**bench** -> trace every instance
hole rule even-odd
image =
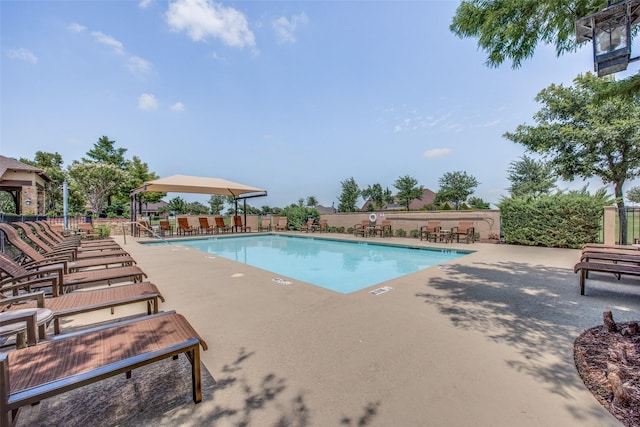
[[[207,345],[184,317],[172,311],[148,316],[100,326],[87,330],[55,337],[50,341],[0,355],[0,427],[5,427],[13,424],[21,407],[39,402],[44,399],[123,373],[130,379],[132,370],[170,357],[176,358],[183,352],[192,365],[192,396],[195,403],[202,401],[200,355],[200,346],[207,351]]]

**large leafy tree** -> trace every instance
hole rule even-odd
[[[338,209],[341,212],[354,212],[358,210],[356,203],[361,193],[361,191],[358,185],[353,177],[341,181],[342,188],[342,192],[338,199],[339,202]]]
[[[118,201],[125,204],[129,202],[129,195],[132,190],[141,186],[146,182],[159,178],[154,172],[149,171],[148,165],[140,160],[137,156],[133,156],[132,160],[125,161],[125,168],[126,178],[117,195]],[[142,203],[157,203],[168,193],[160,192],[143,192],[139,194],[138,200],[139,206],[138,210],[141,211],[141,207]]]
[[[125,173],[113,164],[75,161],[69,166],[68,171],[71,178],[74,184],[84,195],[90,206],[92,213],[99,214],[107,205],[107,200],[110,194],[123,183],[126,178]]]
[[[397,178],[393,185],[399,190],[396,196],[399,202],[408,210],[410,205],[411,201],[415,199],[422,200],[424,189],[423,185],[418,186],[418,180],[408,175]]]
[[[607,0],[464,0],[459,4],[449,29],[457,35],[464,38],[469,37],[477,38],[479,47],[487,54],[487,65],[494,67],[501,65],[505,60],[510,59],[514,68],[520,67],[524,60],[532,57],[538,43],[554,45],[558,55],[575,50],[575,20],[596,12],[607,6]]]
[[[590,15],[607,7],[607,0],[463,0],[458,7],[450,25],[450,31],[463,38],[473,37],[478,39],[478,45],[487,55],[487,66],[496,67],[511,59],[513,68],[521,67],[523,61],[533,56],[536,46],[540,43],[554,45],[558,56],[576,50],[575,33],[575,20]],[[640,90],[640,73],[625,80],[619,85],[611,88],[609,96],[629,95]],[[632,34],[636,34],[637,28]]]
[[[377,183],[367,187],[367,188],[362,190],[361,195],[366,199],[371,199],[373,203],[373,207],[376,209],[382,209],[386,205],[393,202],[394,200],[392,192],[387,188],[383,189],[379,183]]]
[[[535,125],[519,125],[515,132],[506,132],[505,137],[524,146],[531,151],[539,153],[550,162],[557,174],[565,180],[572,180],[576,177],[584,178],[599,177],[606,184],[612,184],[614,188],[614,196],[619,207],[620,235],[621,242],[626,242],[627,223],[624,208],[623,186],[628,179],[640,176],[640,93],[630,97],[608,97],[603,99],[601,95],[607,92],[615,82],[608,78],[598,78],[590,73],[574,78],[574,85],[570,87],[552,85],[540,92],[535,99],[544,106],[534,115]]]
[[[115,141],[109,140],[108,136],[102,136],[94,145],[94,147],[86,153],[88,158],[81,158],[85,161],[111,164],[124,171],[126,164],[126,160],[124,155],[128,149],[122,148],[115,148]]]
[[[508,172],[508,178],[511,183],[509,190],[512,197],[529,195],[535,197],[550,193],[555,187],[556,177],[552,165],[544,160],[536,160],[524,154],[519,160],[511,162]]]
[[[438,180],[440,187],[437,193],[437,199],[442,202],[451,202],[454,204],[456,211],[460,209],[461,203],[465,202],[479,184],[476,178],[463,171],[457,171],[453,172],[447,172]]]

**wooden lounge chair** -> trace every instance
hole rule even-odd
[[[173,228],[168,220],[160,220],[159,224],[160,228],[159,227],[159,232],[162,237],[169,235],[169,236],[173,236]]]
[[[355,224],[354,227],[354,236],[360,236],[365,237],[369,236],[370,232],[370,222],[367,218],[367,220],[361,220],[363,221],[359,224]]]
[[[258,229],[259,232],[266,231],[271,231],[271,218],[269,217],[262,217]]]
[[[196,228],[190,225],[189,226],[188,219],[185,217],[178,217],[177,220],[178,227],[177,228],[178,235],[182,234],[183,235],[189,234],[191,235],[197,232]]]
[[[232,228],[231,227],[226,225],[222,216],[215,216],[214,218],[216,225],[215,225],[217,233],[225,233],[230,232]]]
[[[582,251],[599,251],[597,252],[604,251],[640,251],[640,246],[634,245],[626,245],[608,244],[592,243],[588,243],[582,246]]]
[[[596,272],[613,273],[619,281],[622,275],[640,276],[640,266],[625,264],[604,263],[588,262],[579,262],[574,267],[574,271],[576,274],[580,270],[580,294],[585,295],[585,282],[589,272]]]
[[[317,229],[320,232],[328,232],[328,221],[325,219],[320,219],[318,224]]]
[[[582,252],[580,260],[581,262],[602,261],[607,261],[615,263],[626,263],[634,265],[640,265],[640,253],[636,253],[628,251],[620,252],[588,252],[584,251],[586,252]]]
[[[215,225],[210,225],[207,217],[199,217],[200,231],[202,233],[208,234],[212,234],[215,233],[216,229]]]
[[[83,240],[79,234],[65,234],[61,231],[56,230],[56,226],[45,221],[35,221],[32,223],[39,225],[41,230],[46,234],[59,243],[73,244],[81,249],[88,249],[112,245],[116,242],[111,237],[104,237],[100,239],[87,240]]]
[[[238,229],[242,232],[250,232],[252,227],[243,225],[242,218],[240,215],[234,215],[233,219],[235,231],[238,231]]]
[[[0,305],[11,306],[6,311],[43,308],[51,310],[54,327],[54,331],[56,335],[61,333],[60,319],[66,317],[99,310],[112,309],[112,315],[114,307],[139,303],[146,303],[146,314],[158,313],[159,300],[164,302],[164,298],[155,285],[149,282],[132,284],[70,293],[50,298],[44,298],[44,291],[21,294],[14,296],[6,296],[0,292]],[[9,292],[13,289],[5,289]]]
[[[22,263],[23,267],[28,268],[54,263],[64,265],[63,269],[64,273],[72,272],[89,268],[100,267],[108,268],[110,266],[129,266],[134,264],[135,260],[130,255],[122,256],[106,256],[91,258],[80,259],[73,261],[74,254],[66,251],[41,254],[20,238],[16,230],[6,224],[0,224],[0,229],[5,235],[10,244],[22,253],[24,257],[30,260]],[[113,252],[105,252],[105,254],[110,254]]]
[[[313,218],[309,218],[306,222],[302,224],[299,230],[300,231],[311,232],[315,232],[316,228],[316,226],[314,224],[314,220]]]
[[[128,280],[134,283],[141,282],[146,275],[139,267],[135,266],[118,267],[116,268],[87,270],[65,274],[62,267],[51,265],[39,266],[29,270],[16,263],[5,255],[0,252],[0,271],[4,272],[4,278],[0,282],[0,289],[6,285],[14,285],[37,278],[47,278],[52,277],[56,280],[55,284],[52,288],[52,294],[55,296],[67,292],[70,288],[88,285],[106,283],[110,285],[114,282],[119,281]],[[40,288],[49,285],[41,285]]]
[[[0,427],[7,427],[15,422],[21,407],[39,402],[44,399],[123,373],[129,378],[132,370],[170,357],[176,357],[184,353],[192,366],[192,396],[194,403],[202,401],[200,347],[207,351],[207,345],[183,316],[170,312],[105,325],[76,333],[58,336],[50,341],[0,355]]]
[[[21,230],[28,241],[35,249],[44,254],[66,254],[71,255],[73,259],[77,259],[100,258],[106,256],[123,256],[130,255],[114,242],[103,245],[87,247],[66,244],[52,247],[40,239],[32,231],[28,231],[30,228],[18,222],[12,223],[13,227],[8,224],[0,223],[0,230],[4,232],[9,237],[25,240],[18,234],[17,229]]]
[[[278,218],[278,221],[275,228],[277,232],[278,231],[286,231],[287,229],[287,217],[284,217],[282,216]]]
[[[461,237],[465,239],[465,243],[470,243],[468,242],[475,243],[475,229],[473,226],[473,221],[460,221],[456,227],[452,228],[451,233],[451,237],[455,236],[457,242],[459,243]]]
[[[386,237],[384,236],[390,237],[393,235],[392,232],[391,221],[389,220],[383,220],[382,219],[381,224],[375,226],[374,233],[376,235],[380,234],[380,237]]]
[[[440,220],[429,220],[425,226],[421,226],[420,231],[420,240],[424,239],[428,241],[437,241],[437,240],[442,229]]]

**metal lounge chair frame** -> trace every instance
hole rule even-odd
[[[597,262],[578,262],[574,267],[574,272],[577,273],[580,271],[580,294],[585,296],[585,282],[589,272],[596,272],[613,273],[619,281],[622,275],[640,276],[640,266],[625,264],[621,264]]]

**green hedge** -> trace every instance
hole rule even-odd
[[[507,243],[536,246],[571,248],[579,248],[586,243],[597,241],[599,233],[603,209],[603,198],[580,193],[570,193],[542,196],[537,198],[525,197],[503,199],[499,205],[501,216],[502,232]]]

